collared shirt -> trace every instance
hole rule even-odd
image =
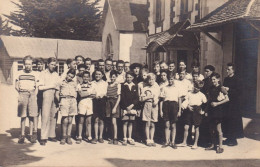
[[[184,80],[175,80],[175,83],[179,90],[180,96],[186,96],[188,93],[189,92],[192,90],[192,85],[190,81],[186,79],[182,79]]]
[[[136,85],[132,82],[130,84],[126,82],[125,81],[124,85],[127,85],[130,91],[132,87],[132,86]]]
[[[178,86],[174,85],[166,85],[168,86],[163,87],[161,92],[161,96],[166,98],[163,100],[168,101],[173,101],[178,102],[178,100],[180,96],[180,91]]]
[[[74,81],[73,80],[69,82],[65,80],[63,80],[58,86],[58,90],[60,90],[60,96],[63,97],[67,97],[67,96],[71,97],[75,97],[75,98],[77,97],[78,85],[78,84]]]
[[[125,72],[120,73],[122,74],[118,74],[116,81],[118,83],[124,83],[126,78],[125,73]]]
[[[161,90],[163,90],[161,89],[169,84],[169,82],[167,81],[165,82],[161,82],[159,85]]]
[[[102,80],[98,81],[97,83],[97,81],[93,81],[92,84],[95,84],[96,90],[96,97],[100,97],[101,98],[105,96],[107,92],[108,83],[106,81]]]
[[[201,92],[196,93],[190,92],[189,92],[185,98],[185,100],[187,100],[189,105],[192,106],[197,105],[195,106],[200,106],[203,104],[201,103],[206,103],[207,101],[207,99],[205,95]]]
[[[40,73],[40,85],[46,86],[57,85],[57,87],[60,81],[61,83],[61,80],[57,72],[55,71],[51,73],[50,72],[48,69],[45,70]]]
[[[107,78],[106,82],[111,82],[110,77],[110,72],[112,71],[107,71],[109,72],[105,72],[106,80]]]
[[[32,71],[28,72],[28,73],[23,70],[19,71],[18,70],[16,81],[20,82],[19,83],[19,86],[20,90],[26,90],[30,91],[31,90],[35,90],[39,83],[39,73],[35,71]]]

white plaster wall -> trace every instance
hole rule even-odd
[[[124,34],[120,33],[119,42],[120,40],[119,47],[119,59],[125,61],[130,61],[130,47],[132,46],[133,40],[133,34],[125,33]]]

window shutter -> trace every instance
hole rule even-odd
[[[186,1],[188,2],[188,12],[192,12],[193,10],[194,0],[190,0]]]
[[[175,9],[176,16],[179,16],[180,15],[181,5],[181,0],[175,0],[176,3],[174,4],[176,4]]]
[[[153,0],[153,23],[156,23],[156,1],[158,0]]]
[[[161,0],[161,20],[162,22],[165,18],[165,0]]]

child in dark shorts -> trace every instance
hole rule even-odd
[[[208,101],[209,105],[208,112],[207,114],[209,119],[211,139],[212,145],[205,149],[206,150],[213,150],[215,149],[216,141],[216,134],[218,134],[219,144],[219,145],[216,149],[216,153],[223,153],[224,150],[222,145],[223,135],[221,125],[222,120],[223,116],[223,110],[222,108],[223,104],[228,102],[229,100],[226,89],[220,86],[220,76],[218,73],[214,73],[212,76],[212,81],[213,85],[210,87],[209,92],[209,97]]]
[[[130,145],[134,145],[135,143],[132,137],[133,121],[135,120],[136,112],[137,114],[136,110],[138,103],[138,92],[137,87],[133,82],[134,77],[134,73],[130,72],[127,72],[126,75],[126,82],[122,84],[121,85],[121,98],[120,105],[122,114],[123,128],[123,145],[127,145],[127,141]],[[128,132],[128,139],[127,136],[127,130]]]
[[[199,137],[199,127],[201,123],[202,119],[202,112],[203,114],[201,107],[202,104],[207,102],[206,96],[202,93],[200,91],[201,88],[203,87],[204,83],[203,81],[195,81],[194,83],[194,87],[192,92],[189,92],[185,98],[185,100],[183,103],[183,108],[187,108],[188,109],[184,110],[184,122],[185,124],[184,129],[184,133],[183,142],[179,145],[182,146],[187,146],[187,140],[189,127],[193,125],[195,126],[195,139],[194,144],[192,147],[192,149],[197,149],[198,146],[197,145]]]
[[[100,143],[104,143],[103,136],[104,124],[104,120],[106,112],[106,101],[105,97],[107,92],[108,83],[107,82],[103,80],[103,76],[105,75],[103,71],[97,68],[93,74],[93,75],[95,79],[92,83],[95,84],[96,90],[96,96],[93,100],[93,112],[94,126],[95,138],[90,142],[93,144],[97,144],[97,140]],[[98,135],[99,136],[99,140],[98,137]],[[99,135],[98,134],[99,131]]]
[[[169,84],[166,86],[162,88],[160,98],[161,96],[162,102],[161,100],[162,110],[160,113],[161,117],[164,119],[165,123],[165,142],[162,147],[163,148],[170,146],[174,149],[177,149],[177,147],[175,143],[176,131],[176,127],[177,117],[180,116],[181,104],[181,100],[180,93],[178,88],[174,82],[174,76],[173,74],[169,74],[168,79]],[[171,137],[172,140],[170,142],[170,134],[172,134]],[[171,132],[170,130],[171,127]]]
[[[117,135],[117,118],[119,118],[120,114],[119,110],[119,106],[121,90],[121,86],[119,83],[115,82],[117,77],[118,76],[116,71],[114,70],[113,69],[110,73],[110,81],[112,81],[108,83],[107,92],[106,97],[107,95],[106,108],[106,117],[108,117],[112,119],[112,125],[113,129],[110,131],[114,133],[110,135],[112,136],[111,140],[109,142],[109,144],[113,144],[117,145],[118,144]]]

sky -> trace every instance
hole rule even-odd
[[[8,15],[11,13],[9,12],[13,12],[19,9],[16,8],[16,4],[15,6],[12,2],[19,3],[19,0],[0,0],[0,15],[1,15],[3,19],[7,19],[3,16],[3,14]],[[103,7],[105,0],[101,0],[100,2],[100,6],[101,8],[99,9],[103,10]],[[14,28],[15,28],[14,25],[10,25]]]

